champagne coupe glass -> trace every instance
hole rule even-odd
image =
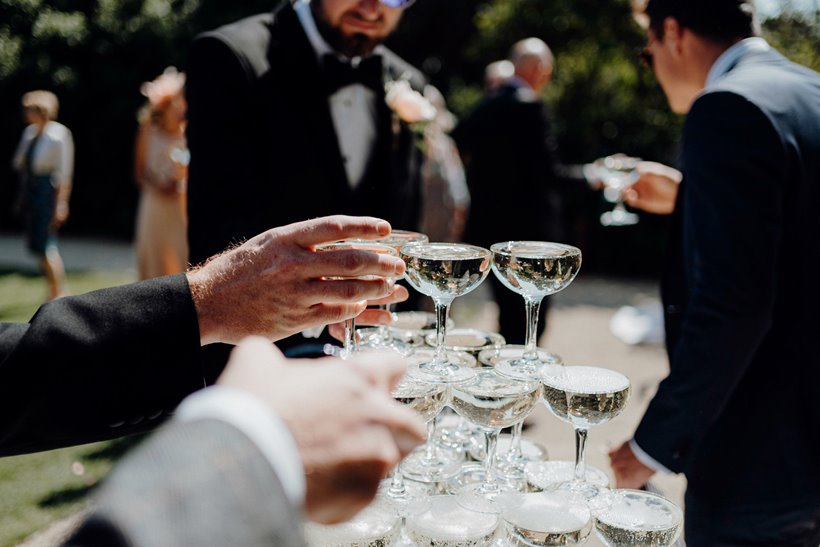
[[[443,495],[431,496],[431,506],[426,512],[409,517],[406,522],[406,527],[408,534],[416,546],[458,547],[471,547],[490,546],[501,520],[496,516],[492,516],[471,511],[464,508],[457,503],[454,496]]]
[[[374,329],[366,329],[366,332],[361,332],[362,338],[360,345],[365,347],[393,349],[403,353],[408,348],[402,347],[401,343],[393,339],[388,326],[384,325],[380,325]],[[389,236],[375,240],[376,242],[393,247],[398,253],[404,244],[415,243],[424,243],[429,242],[429,237],[422,233],[404,230],[392,230]],[[388,311],[392,311],[393,304],[381,304],[380,308]]]
[[[613,503],[596,515],[596,533],[606,546],[629,547],[665,547],[673,545],[679,537],[682,529],[683,515],[679,507],[667,499],[654,493],[636,490],[623,489],[613,491]]]
[[[315,246],[316,252],[327,252],[355,250],[398,256],[398,254],[394,247],[366,240],[346,240]],[[324,348],[324,352],[330,355],[334,355],[343,359],[347,359],[350,355],[358,350],[356,341],[355,324],[355,318],[345,320],[344,325],[345,332],[344,339],[344,346],[340,349],[336,346],[327,343]],[[376,276],[362,276],[353,278],[337,277],[330,277],[324,278],[330,280],[357,279],[367,280],[379,278]]]
[[[571,546],[585,543],[591,533],[594,520],[590,510],[586,505],[560,492],[523,493],[518,505],[503,512],[502,517],[505,523],[509,540],[513,545],[528,546]]]
[[[604,195],[610,201],[615,203],[613,210],[603,213],[600,218],[602,226],[620,226],[633,225],[639,222],[639,215],[627,211],[623,203],[623,191],[636,182],[640,176],[636,169],[642,159],[635,157],[631,157],[620,153],[597,159],[593,164],[605,186]]]
[[[501,504],[499,498],[503,492],[502,484],[497,479],[495,465],[497,439],[501,430],[525,419],[537,403],[542,393],[542,387],[539,382],[518,380],[501,375],[492,370],[480,370],[473,380],[453,386],[451,405],[459,414],[483,428],[486,436],[485,479],[481,485],[467,485],[457,495],[461,504],[468,509],[485,513],[499,514]]]
[[[391,392],[394,399],[416,411],[419,415],[428,425],[428,443],[423,449],[428,461],[432,462],[434,469],[426,471],[449,473],[445,468],[450,462],[442,461],[436,457],[435,447],[431,442],[431,429],[436,417],[449,401],[450,392],[447,384],[423,382],[408,376],[404,376]],[[419,512],[424,509],[421,499],[411,491],[405,482],[400,463],[394,471],[388,487],[380,492],[380,497],[395,508],[401,516],[406,516],[411,512]],[[417,467],[424,462],[425,458],[416,456],[417,461],[409,463]]]
[[[559,484],[558,488],[568,490],[591,502],[606,490],[587,481],[584,457],[588,428],[610,421],[622,411],[629,397],[631,388],[629,379],[621,373],[609,369],[589,366],[567,366],[561,375],[546,376],[542,378],[544,388],[543,398],[549,410],[560,419],[573,425],[575,431],[576,447],[575,474],[571,481]]]
[[[405,278],[413,288],[433,299],[435,305],[437,342],[435,356],[430,360],[425,360],[410,368],[408,374],[423,380],[445,382],[459,382],[468,380],[474,376],[474,372],[465,367],[466,363],[457,358],[458,352],[446,352],[444,343],[449,306],[455,298],[471,292],[485,279],[490,269],[491,254],[489,250],[469,245],[450,243],[412,243],[402,247],[400,254],[406,264]]]
[[[305,534],[308,545],[312,547],[353,547],[387,545],[393,545],[400,535],[402,519],[391,508],[384,504],[376,502],[370,504],[348,521],[339,524],[327,525],[309,522],[305,524]]]
[[[526,338],[526,349],[522,357],[502,360],[493,365],[498,372],[519,379],[538,379],[543,373],[544,366],[555,363],[540,360],[536,346],[538,313],[543,298],[566,288],[575,278],[581,266],[581,251],[576,247],[550,242],[528,241],[509,241],[491,245],[493,260],[492,269],[499,280],[508,288],[524,297],[527,323]]]

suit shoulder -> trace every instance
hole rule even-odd
[[[427,79],[422,72],[390,50],[385,47],[379,47],[378,52],[383,58],[385,67],[392,79],[408,79],[414,89],[421,91],[427,83]]]
[[[272,35],[271,31],[273,24],[273,14],[265,13],[248,17],[240,20],[200,34],[194,39],[194,49],[203,43],[211,41],[216,41],[225,45],[238,57],[249,64],[257,74],[262,73],[267,63],[267,55]]]

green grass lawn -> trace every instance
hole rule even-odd
[[[136,439],[130,439],[87,445],[23,456],[0,458],[0,547],[13,546],[54,521],[80,510],[87,501],[89,491],[106,475],[113,463]],[[10,271],[0,271],[0,322],[27,322],[43,301],[46,294],[45,281],[37,275]],[[134,281],[126,272],[75,272],[68,275],[68,287],[72,295]]]

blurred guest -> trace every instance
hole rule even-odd
[[[816,404],[820,373],[816,340],[820,299],[815,283],[818,265],[817,212],[820,208],[820,75],[783,57],[761,38],[753,3],[741,0],[650,0],[646,6],[648,43],[643,56],[653,70],[674,112],[686,115],[682,144],[682,180],[679,185],[670,171],[644,164],[641,177],[627,197],[630,205],[659,213],[674,213],[667,265],[662,287],[670,370],[648,407],[632,440],[610,454],[618,486],[640,488],[656,471],[666,470],[687,475],[685,538],[688,546],[817,546],[820,542],[820,407]]]
[[[386,219],[396,228],[416,230],[419,223],[421,150],[411,125],[417,121],[412,112],[387,105],[386,86],[401,82],[408,98],[419,96],[425,82],[421,74],[381,44],[397,26],[410,0],[302,0],[279,2],[272,12],[250,17],[196,37],[187,69],[188,126],[187,133],[192,154],[189,194],[189,238],[192,262],[196,263],[227,246],[273,226],[331,214],[367,214]],[[303,346],[294,352],[322,351],[323,339],[305,348],[305,338],[300,336],[280,341],[282,349]],[[221,348],[219,357],[224,363],[228,348]]]
[[[148,100],[139,113],[139,127],[135,148],[134,176],[141,193],[136,222],[136,249],[139,279],[145,279],[182,272],[186,268],[188,257],[186,226],[186,194],[188,153],[184,131],[185,127],[186,101],[184,95],[185,75],[171,66],[153,81],[144,83],[140,91]]]
[[[515,68],[511,61],[506,59],[493,62],[487,65],[485,69],[484,82],[484,88],[485,94],[489,95],[494,93],[505,83],[514,76]]]
[[[495,93],[486,97],[462,120],[453,133],[466,166],[471,205],[464,238],[469,243],[487,247],[497,242],[512,240],[535,240],[562,241],[566,235],[562,218],[561,195],[565,187],[588,187],[578,183],[585,181],[581,166],[566,167],[560,163],[548,111],[541,95],[551,81],[554,60],[550,48],[539,38],[528,38],[515,44],[510,52],[515,74],[503,83]],[[499,331],[510,344],[524,343],[525,335],[525,313],[522,299],[491,275],[490,282],[499,310]],[[538,336],[542,334],[546,325],[547,297],[539,309]]]
[[[420,231],[428,236],[431,241],[457,242],[461,240],[468,212],[470,199],[463,166],[456,146],[449,133],[455,126],[457,118],[447,109],[443,95],[435,86],[427,85],[424,90],[424,97],[432,104],[436,111],[435,118],[424,128],[424,162],[422,166],[422,206]]]
[[[56,95],[48,91],[38,90],[26,93],[22,98],[23,114],[27,124],[13,159],[13,166],[20,176],[20,190],[16,208],[25,218],[29,250],[38,257],[41,269],[47,280],[49,301],[65,294],[65,274],[64,265],[57,246],[57,233],[68,217],[74,162],[74,146],[71,130],[56,121],[59,105]]]

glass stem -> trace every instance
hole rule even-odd
[[[345,335],[344,342],[344,358],[348,357],[356,351],[355,328],[355,319],[349,319],[344,322]]]
[[[525,361],[533,361],[538,359],[538,355],[536,350],[537,340],[537,329],[541,299],[535,300],[536,299],[525,298],[525,310],[527,319],[526,332],[526,346],[523,356]]]
[[[390,336],[387,325],[379,325],[378,328],[377,338],[378,338],[380,343],[386,343],[390,340]],[[392,304],[380,304],[379,308],[386,311],[391,312]]]
[[[400,468],[400,463],[394,469],[392,474],[390,486],[388,492],[392,497],[396,498],[405,496],[407,492]]]
[[[521,441],[524,421],[523,420],[513,425],[510,447],[507,458],[510,462],[515,464],[518,460],[522,458]]]
[[[484,464],[485,474],[485,481],[481,488],[482,493],[489,493],[498,492],[500,489],[497,482],[495,474],[496,460],[497,442],[499,430],[495,429],[485,431],[486,445],[486,455]]]
[[[425,447],[425,452],[424,459],[428,462],[434,462],[437,460],[436,455],[435,439],[436,429],[436,417],[427,422],[427,439]]]
[[[587,439],[588,431],[582,428],[575,428],[576,452],[576,456],[574,477],[576,482],[585,482],[585,448]]]
[[[447,361],[444,342],[446,337],[447,319],[451,301],[444,301],[440,299],[434,299],[436,319],[436,345],[434,362],[438,365],[442,365]]]

